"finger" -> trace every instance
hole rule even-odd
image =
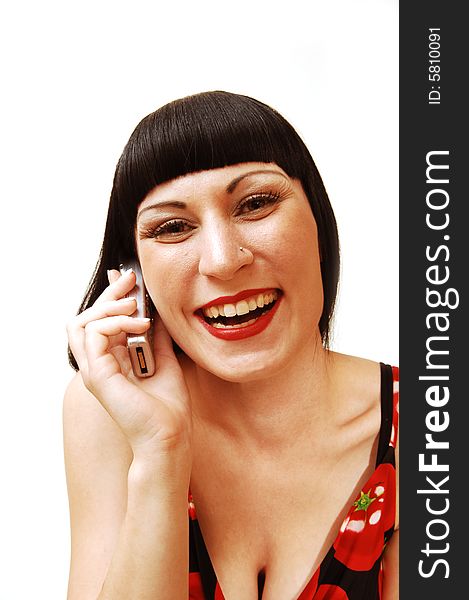
[[[85,342],[85,328],[90,322],[113,316],[123,315],[128,316],[132,315],[136,309],[136,299],[132,297],[130,298],[123,298],[119,300],[104,302],[100,304],[95,304],[72,319],[67,326],[67,331],[71,349],[80,367],[80,371],[87,367],[87,360]]]
[[[84,330],[76,325],[76,317],[66,325],[69,347],[78,365],[79,370],[82,372],[87,369],[87,363],[84,342]]]
[[[90,322],[112,316],[123,315],[131,316],[136,310],[136,302],[135,298],[123,298],[119,300],[103,302],[100,304],[95,304],[72,319],[67,326],[67,331],[71,349],[81,369],[85,367],[86,363],[85,332],[85,328]]]
[[[108,353],[109,341],[110,336],[115,336],[122,333],[131,334],[142,334],[147,331],[150,326],[150,320],[145,318],[135,318],[123,315],[118,315],[92,321],[87,324],[85,328],[85,349],[90,370],[93,364],[99,362],[105,354],[109,359],[112,355]]]
[[[77,317],[77,325],[80,327],[85,327],[89,322],[107,317],[121,315],[131,316],[135,311],[137,307],[137,303],[135,297],[125,297],[117,300],[112,300],[104,301],[100,303],[96,303],[81,313]]]
[[[157,313],[154,318],[153,333],[153,344],[155,360],[156,372],[160,372],[162,369],[167,368],[176,367],[178,371],[180,367],[173,348],[173,341],[169,333],[160,316]]]
[[[155,361],[155,381],[158,380],[158,389],[162,397],[171,398],[171,403],[175,406],[179,406],[181,410],[187,411],[187,389],[180,363],[174,352],[173,345],[173,341],[164,323],[159,315],[156,315],[154,321],[153,342]]]
[[[121,274],[118,270],[114,269],[111,269],[107,271],[108,280],[109,284],[111,284],[118,280],[121,276]]]
[[[136,277],[133,270],[130,269],[117,278],[105,289],[97,299],[95,303],[111,300],[117,300],[123,297],[135,287],[136,283]],[[115,278],[113,274],[111,278]]]

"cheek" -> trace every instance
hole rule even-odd
[[[280,266],[293,276],[295,280],[301,279],[303,283],[311,281],[317,286],[320,275],[320,263],[316,223],[308,205],[304,210],[297,210],[288,215],[280,215],[271,231],[266,235],[259,236],[258,244],[262,252],[268,251],[270,257],[274,257]]]
[[[318,321],[322,312],[324,300],[320,257],[316,223],[312,214],[309,209],[299,218],[294,220],[291,229],[296,233],[292,238],[290,230],[284,233],[280,251],[282,255],[282,261],[288,270],[292,288],[297,294],[305,313],[303,317]],[[312,311],[308,318],[306,313]]]
[[[193,279],[193,267],[190,262],[190,253],[180,251],[176,253],[173,246],[153,248],[149,246],[143,245],[139,249],[139,257],[144,279],[146,283],[147,291],[162,319],[170,321],[177,313],[177,308],[182,305],[189,292],[191,283]]]

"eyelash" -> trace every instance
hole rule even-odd
[[[241,202],[238,210],[246,206],[251,202],[258,200],[265,200],[266,202],[263,207],[254,209],[248,212],[253,212],[274,204],[279,200],[280,196],[279,192],[273,193],[275,192],[270,192],[266,194],[264,193],[256,194],[252,196]]]
[[[171,236],[175,237],[186,232],[183,231],[171,232],[170,229],[176,225],[187,225],[186,221],[179,219],[174,219],[169,221],[168,221],[159,226],[155,228],[150,228],[146,233],[148,237],[152,237],[156,238],[162,234],[167,234]]]
[[[257,212],[276,204],[280,198],[280,192],[270,192],[268,193],[260,193],[249,197],[240,203],[236,211],[238,215],[244,215]],[[153,228],[152,226],[145,228],[141,231],[141,238],[148,237],[157,239],[160,235],[167,235],[176,239],[179,235],[184,235],[187,231],[170,232],[172,227],[180,225],[190,227],[186,221],[182,219],[173,219]],[[249,205],[249,203],[260,200],[265,201],[264,205],[245,212],[241,211]]]

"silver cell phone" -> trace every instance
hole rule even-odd
[[[149,377],[153,375],[155,371],[155,364],[153,352],[151,329],[142,335],[127,334],[127,346],[133,371],[136,377]],[[127,293],[127,297],[136,297],[137,308],[132,317],[151,318],[150,300],[146,291],[140,266],[137,261],[127,261],[119,266],[121,275],[131,268],[136,275],[136,285],[131,292]]]

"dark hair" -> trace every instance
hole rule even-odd
[[[131,135],[117,164],[111,193],[103,244],[95,270],[79,310],[81,312],[92,305],[108,284],[107,270],[115,268],[122,262],[136,256],[134,229],[138,206],[155,186],[186,174],[246,162],[274,162],[291,177],[300,180],[317,224],[324,295],[324,304],[319,326],[323,345],[328,346],[331,321],[336,298],[339,272],[339,243],[335,217],[320,175],[308,150],[295,129],[275,110],[260,101],[247,96],[220,91],[212,91],[181,98],[165,105],[142,119]],[[69,348],[70,363],[77,370],[77,364]]]

